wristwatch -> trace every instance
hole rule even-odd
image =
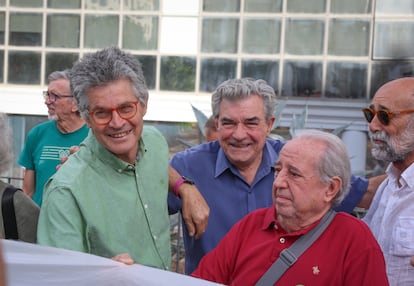
[[[179,197],[178,189],[181,185],[185,183],[188,184],[193,185],[195,184],[194,181],[184,176],[181,176],[175,183],[173,187],[173,192],[175,195],[175,196]]]

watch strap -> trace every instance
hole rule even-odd
[[[173,186],[173,192],[175,196],[179,197],[178,189],[184,182],[185,184],[185,179],[181,177],[175,182],[175,184]]]
[[[194,182],[188,179],[183,176],[181,176],[175,183],[173,186],[173,192],[175,196],[179,197],[179,193],[178,190],[181,185],[185,183],[192,184],[194,184]]]

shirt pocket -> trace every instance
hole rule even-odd
[[[392,233],[392,239],[391,243],[393,244],[392,251],[394,255],[403,256],[409,256],[414,255],[414,217],[401,217],[397,219],[397,220]]]

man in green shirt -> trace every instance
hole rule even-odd
[[[91,131],[80,147],[48,182],[45,187],[44,198],[39,220],[38,233],[38,243],[47,245],[90,253],[130,263],[134,262],[163,269],[169,269],[171,261],[169,222],[167,207],[168,177],[168,147],[166,141],[155,128],[143,128],[143,117],[147,111],[148,93],[140,63],[132,55],[112,47],[85,56],[74,65],[70,78],[71,88],[77,102],[81,115],[86,121]]]

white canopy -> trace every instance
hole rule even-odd
[[[128,285],[158,286],[163,285],[202,286],[219,285],[213,283],[173,272],[165,271],[137,264],[129,266],[110,259],[79,252],[16,241],[2,239],[3,258],[6,265],[7,286],[12,286],[43,285],[41,286],[70,285],[82,286],[99,285],[115,285],[117,286]]]

